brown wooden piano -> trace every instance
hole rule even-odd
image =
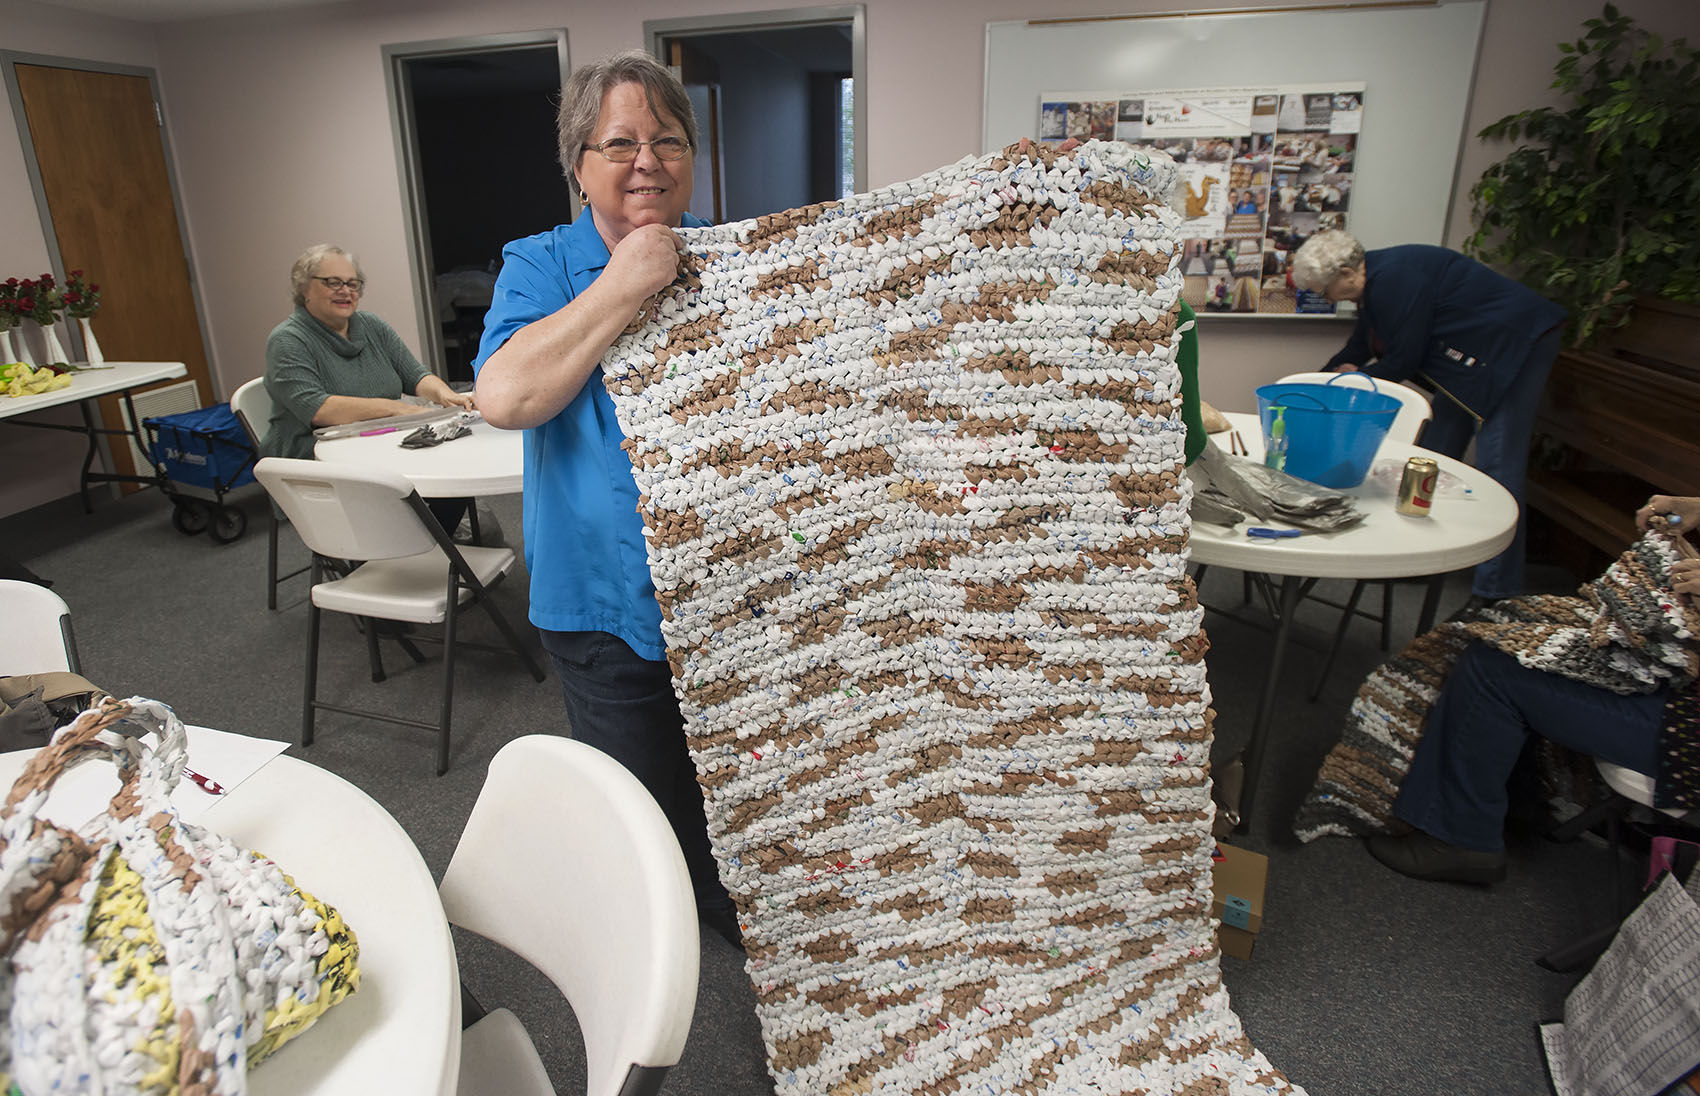
[[[1530,557],[1565,565],[1580,582],[1594,577],[1636,537],[1632,514],[1653,493],[1700,496],[1700,307],[1655,299],[1640,299],[1629,324],[1587,350],[1564,350],[1556,360],[1535,425],[1527,487],[1530,514]]]

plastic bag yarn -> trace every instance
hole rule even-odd
[[[0,822],[0,938],[8,960],[0,966],[0,1091],[30,1095],[52,1092],[204,1096],[236,1096],[247,1091],[247,1071],[358,987],[358,942],[335,910],[300,890],[276,864],[174,814],[169,797],[183,771],[187,741],[182,724],[168,706],[138,697],[122,703],[108,698],[67,727],[31,761],[11,789]],[[55,778],[72,764],[115,761],[123,784],[107,811],[74,833],[39,816]],[[159,748],[146,749],[139,736],[156,731]]]
[[[1162,203],[1176,170],[1162,153],[1094,141],[1067,153],[1017,146],[866,195],[725,226],[682,231],[688,272],[652,304],[653,319],[618,342],[601,363],[634,466],[665,637],[723,879],[737,902],[771,1070],[779,1093],[1256,1093],[1297,1091],[1247,1042],[1222,986],[1210,907],[1209,703],[1200,610],[1185,569],[1189,530],[1177,350],[1176,218]]]
[[[1322,487],[1251,460],[1225,453],[1215,446],[1207,446],[1196,462],[1185,470],[1194,490],[1193,520],[1232,526],[1249,515],[1263,522],[1274,518],[1296,527],[1319,532],[1333,532],[1360,524],[1365,516],[1349,495]]]
[[[1522,665],[1623,695],[1690,688],[1700,673],[1700,611],[1687,598],[1672,596],[1671,568],[1680,559],[1695,557],[1695,548],[1683,537],[1651,530],[1623,553],[1600,577],[1580,587],[1576,596],[1532,595],[1502,600],[1472,617],[1444,623],[1420,636],[1369,675],[1353,701],[1338,744],[1327,755],[1293,822],[1294,833],[1304,842],[1325,835],[1363,835],[1388,832],[1395,799],[1409,768],[1428,716],[1453,665],[1472,641],[1480,641],[1517,659]]]

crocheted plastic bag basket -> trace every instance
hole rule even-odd
[[[30,760],[6,796],[0,823],[0,1094],[95,1093],[117,1096],[239,1096],[247,1092],[248,1072],[359,987],[358,940],[336,910],[300,888],[277,864],[177,815],[170,798],[184,769],[188,738],[178,715],[158,701],[137,697],[121,702],[108,698],[86,711]],[[74,832],[51,823],[42,812],[57,776],[75,764],[115,763],[121,787],[106,811]]]
[[[635,470],[666,641],[722,876],[738,904],[772,1073],[780,1093],[1237,1093],[1297,1091],[1248,1042],[1222,988],[1210,909],[1209,703],[1199,609],[1185,569],[1189,531],[1177,350],[1176,218],[1163,203],[1176,169],[1161,153],[1094,141],[1068,154],[1013,148],[849,200],[682,234],[690,272],[656,301],[653,320],[617,343],[602,363]]]

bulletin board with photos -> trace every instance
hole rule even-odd
[[[1175,159],[1181,176],[1173,199],[1182,218],[1184,297],[1196,312],[1250,315],[1333,315],[1335,306],[1317,294],[1296,289],[1290,275],[1293,252],[1319,230],[1347,228],[1365,100],[1363,83],[1314,86],[1112,92],[1044,92],[1041,97],[1038,135],[1046,141],[1113,139],[1160,148]]]

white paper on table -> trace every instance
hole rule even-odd
[[[222,786],[226,795],[288,747],[287,743],[194,726],[186,726],[188,745],[187,767]],[[105,811],[119,784],[116,767],[104,758],[92,758],[65,771],[55,783],[42,813],[61,826],[75,829]],[[185,776],[175,790],[171,799],[181,819],[194,823],[223,797],[208,792]],[[157,738],[151,734],[144,737],[150,746],[157,745]]]

